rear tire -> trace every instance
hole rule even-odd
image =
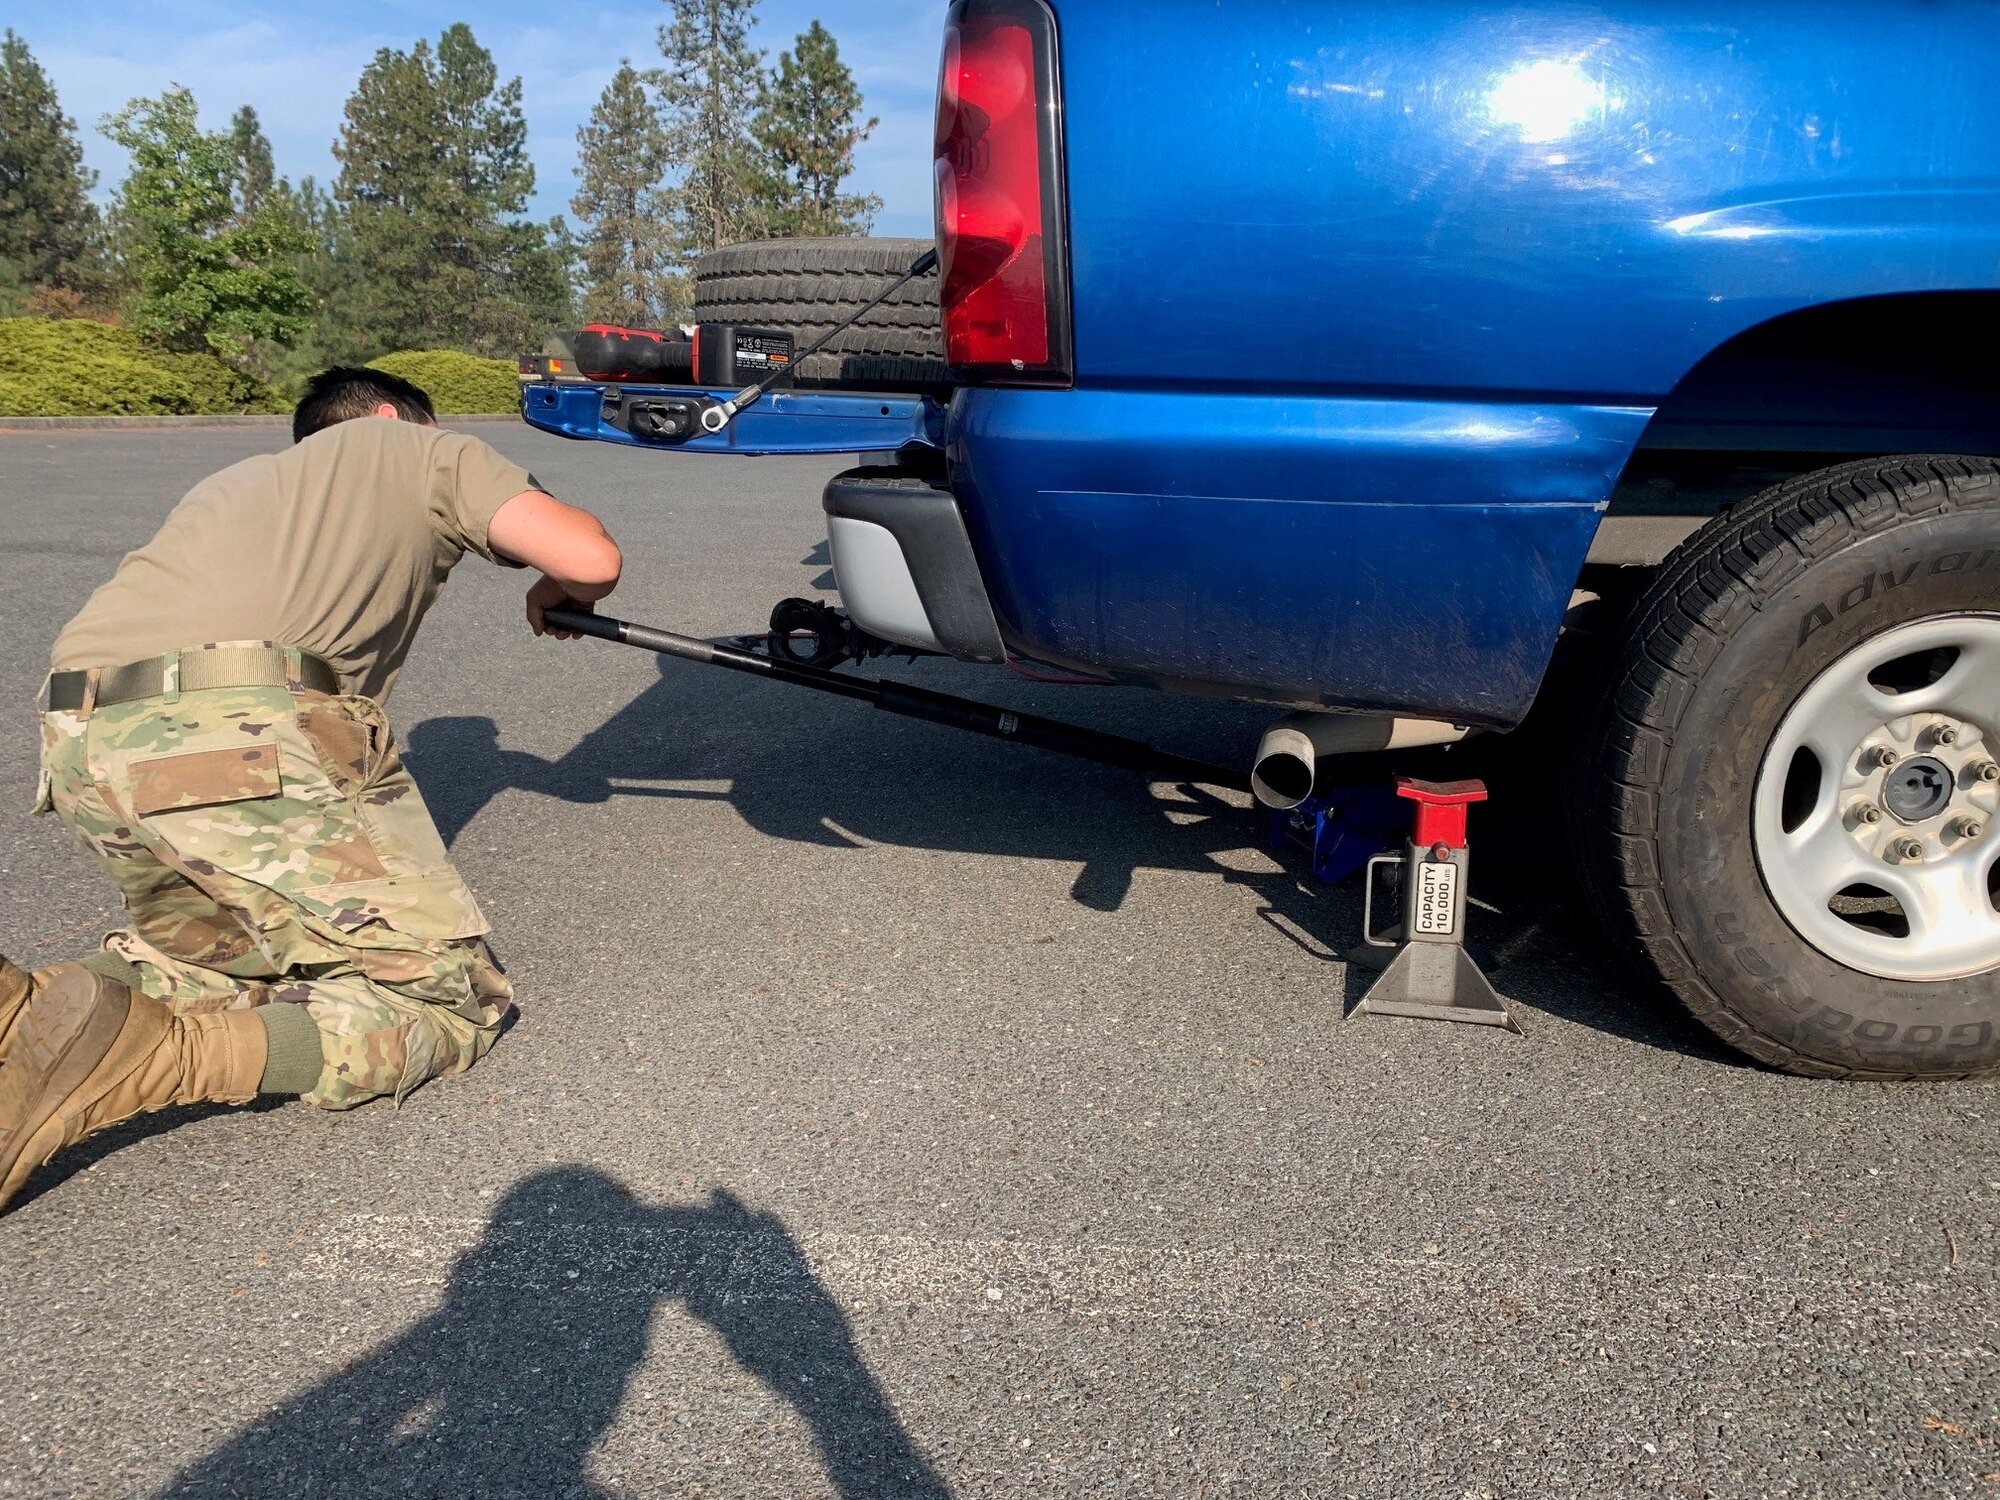
[[[1772,1066],[1810,1076],[1891,1079],[1964,1077],[2000,1071],[2000,820],[1983,767],[2000,752],[2000,461],[1983,457],[1905,457],[1856,463],[1803,476],[1761,494],[1703,529],[1671,555],[1633,611],[1602,702],[1584,735],[1570,816],[1591,901],[1617,942],[1642,954],[1698,1020],[1734,1047]],[[1929,753],[1936,806],[1890,786],[1878,752],[1898,744],[1906,773]],[[1949,751],[1933,743],[1952,724]]]
[[[801,349],[891,286],[931,244],[923,239],[831,237],[754,242],[728,247],[701,257],[695,269],[694,316],[697,322],[742,324],[788,331]],[[802,362],[795,382],[803,388],[843,387],[878,390],[923,391],[944,387],[948,379],[943,357],[936,270],[910,281],[868,316],[836,337],[827,349]]]

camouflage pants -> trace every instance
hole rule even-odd
[[[490,1048],[510,1007],[511,992],[483,941],[485,921],[449,858],[374,702],[273,687],[211,689],[75,713],[44,713],[42,810],[53,809],[119,888],[133,925],[104,943],[138,970],[145,990],[182,1013],[271,1004],[303,1004],[318,1027],[324,1066],[309,1101],[337,1110],[380,1096],[401,1097],[431,1077],[466,1070]]]

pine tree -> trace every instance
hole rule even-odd
[[[404,348],[453,348],[501,356],[538,344],[543,332],[567,320],[573,311],[566,256],[552,226],[520,220],[535,182],[527,150],[519,77],[501,85],[492,57],[462,22],[446,29],[434,50],[422,39],[407,53],[383,48],[362,73],[333,152],[342,167],[333,192],[341,210],[337,243],[345,304],[333,317],[350,346],[377,353]]]
[[[266,378],[283,382],[332,365],[364,362],[378,352],[354,340],[354,300],[347,274],[351,264],[344,252],[342,216],[330,194],[309,174],[292,190],[281,178],[276,189],[297,226],[305,246],[291,261],[296,272],[312,295],[318,311],[306,336],[289,350],[270,352],[264,361]]]
[[[176,85],[158,99],[138,98],[102,123],[104,134],[131,154],[131,170],[119,191],[116,209],[126,260],[136,283],[132,312],[135,328],[173,349],[207,351],[240,361],[256,340],[288,347],[306,332],[313,299],[291,263],[307,244],[288,215],[270,202],[244,222],[237,215],[238,163],[233,137],[200,130],[192,92]]]
[[[39,288],[88,289],[96,280],[99,216],[87,195],[96,182],[96,174],[84,168],[74,121],[61,112],[54,88],[22,38],[9,29],[0,36],[0,261],[9,265],[6,277],[24,296]]]
[[[410,293],[429,269],[419,241],[437,211],[432,201],[439,194],[431,180],[442,168],[427,148],[436,95],[434,59],[428,43],[420,40],[409,54],[382,48],[365,68],[345,108],[345,121],[332,153],[342,163],[328,207],[329,297],[323,309],[322,330],[342,351],[343,359],[363,358],[426,342],[422,334],[408,331],[422,305],[422,292]]]
[[[751,132],[763,156],[765,195],[770,202],[769,229],[785,236],[866,234],[882,205],[879,197],[840,193],[840,185],[852,172],[855,151],[880,122],[874,116],[858,124],[862,96],[849,69],[841,62],[836,41],[817,19],[795,41],[795,50],[780,55],[777,71],[766,80]]]
[[[241,214],[246,219],[254,217],[259,207],[277,186],[271,147],[254,108],[244,104],[232,118],[231,137],[237,168],[237,197]]]
[[[658,75],[673,157],[685,169],[677,218],[685,251],[696,255],[766,233],[766,214],[760,190],[760,172],[748,129],[762,85],[761,53],[750,45],[747,36],[756,23],[755,0],[668,0],[674,19],[658,33],[665,64]]]
[[[586,123],[579,131],[578,189],[569,206],[583,226],[578,251],[585,275],[583,312],[588,319],[656,328],[680,319],[686,307],[685,277],[677,269],[678,245],[673,223],[677,194],[662,181],[672,163],[670,140],[642,76],[624,59]]]

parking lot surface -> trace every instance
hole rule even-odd
[[[1483,858],[1475,814],[1474,930],[1527,1033],[1342,1016],[1360,987],[1335,956],[1358,938],[1359,892],[1317,887],[1265,850],[1247,802],[905,722],[855,704],[598,643],[535,641],[519,618],[524,577],[467,560],[449,586],[389,707],[439,824],[486,909],[521,999],[520,1023],[474,1072],[342,1117],[291,1104],[152,1116],[56,1159],[0,1224],[0,1495],[831,1496],[2000,1496],[2000,1087],[1825,1084],[1758,1071],[1718,1048],[1601,948],[1569,890]],[[0,903],[0,950],[34,965],[80,955],[118,915],[54,819],[31,819],[36,690],[54,632],[196,478],[284,439],[263,429],[0,433]],[[629,561],[612,613],[703,635],[755,629],[782,595],[831,596],[817,491],[835,462],[635,453],[486,424],[474,429],[611,524]],[[1002,672],[923,662],[864,669],[1099,725],[1216,761],[1246,762],[1266,712],[1134,691],[1043,687]]]

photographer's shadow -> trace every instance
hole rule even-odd
[[[444,1305],[387,1345],[262,1418],[166,1486],[164,1496],[283,1495],[295,1498],[369,1495],[595,1497],[603,1494],[586,1473],[588,1454],[614,1421],[645,1351],[656,1308],[674,1302],[717,1333],[739,1365],[792,1407],[808,1427],[835,1493],[845,1500],[943,1500],[950,1492],[907,1434],[861,1357],[844,1317],[781,1222],[720,1190],[703,1206],[647,1208],[606,1175],[563,1167],[518,1184],[499,1205],[480,1244],[455,1262]]]

